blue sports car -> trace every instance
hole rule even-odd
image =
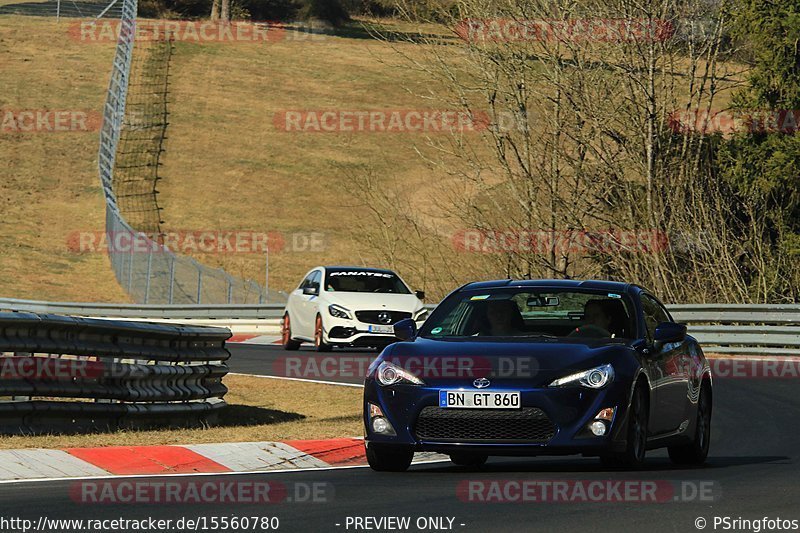
[[[712,384],[710,368],[699,345],[650,292],[636,285],[603,281],[545,280],[504,280],[466,284],[444,298],[418,331],[414,320],[403,320],[393,325],[398,342],[388,346],[371,365],[365,382],[364,403],[365,443],[369,465],[377,471],[405,471],[417,450],[446,453],[456,465],[480,466],[492,455],[526,456],[579,454],[598,457],[608,466],[635,468],[644,464],[646,450],[665,447],[676,464],[703,464],[708,454],[711,424]]]

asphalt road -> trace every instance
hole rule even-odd
[[[366,468],[232,476],[196,476],[169,479],[197,486],[233,482],[240,488],[271,482],[275,503],[253,505],[244,503],[140,503],[116,503],[119,494],[113,486],[90,486],[88,502],[81,482],[69,481],[0,485],[0,531],[14,530],[2,527],[2,517],[18,517],[37,521],[40,516],[63,519],[178,519],[204,517],[210,527],[214,517],[247,516],[278,517],[281,531],[564,531],[606,530],[613,531],[697,531],[696,520],[705,519],[705,531],[724,531],[723,524],[714,525],[714,517],[751,520],[776,519],[800,521],[800,434],[795,425],[800,419],[800,382],[796,379],[740,379],[716,379],[712,445],[708,465],[698,469],[679,469],[672,466],[662,451],[648,453],[647,469],[635,472],[604,470],[594,458],[493,458],[480,469],[459,468],[446,463],[418,465],[405,474],[375,473]],[[282,353],[274,349],[247,348],[234,348],[233,370],[266,373]],[[354,527],[356,518],[410,517],[410,528],[376,527],[374,522],[361,522],[362,527]],[[417,527],[417,519],[444,517],[444,527]],[[737,531],[767,531],[763,524],[738,523]],[[139,487],[164,482],[164,477],[132,480]],[[521,493],[513,481],[527,482],[528,491],[521,502]],[[502,503],[478,501],[482,497],[518,500]],[[104,504],[94,503],[92,499],[108,491]],[[317,490],[316,501],[307,501],[309,488]],[[556,487],[569,487],[554,497]],[[600,501],[585,501],[588,496]]]
[[[231,372],[259,375],[265,375],[357,384],[363,384],[366,369],[371,361],[377,356],[377,351],[368,349],[336,350],[325,353],[318,353],[309,345],[304,345],[297,351],[286,351],[278,345],[228,344],[232,356],[228,363]]]

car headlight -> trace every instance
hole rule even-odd
[[[417,311],[414,317],[414,320],[418,322],[423,320],[427,318],[428,314],[428,310],[424,308],[418,311]]]
[[[379,383],[385,386],[387,386],[403,382],[418,385],[424,385],[424,382],[418,377],[394,364],[384,361],[378,367],[376,373],[376,378]]]
[[[607,364],[589,370],[569,375],[565,377],[554,380],[550,385],[552,387],[558,387],[574,385],[579,385],[593,389],[601,389],[613,381],[614,375],[613,365]]]
[[[352,317],[349,310],[341,306],[334,304],[328,306],[328,310],[331,316],[338,318],[352,320]]]

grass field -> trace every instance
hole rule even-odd
[[[276,441],[284,440],[347,437],[356,437],[363,434],[363,424],[361,418],[361,398],[363,391],[359,388],[297,382],[237,375],[225,377],[225,382],[230,391],[226,397],[229,406],[222,412],[217,426],[204,429],[162,430],[156,431],[124,431],[86,435],[0,437],[0,449],[168,445],[227,442]]]
[[[319,264],[364,264],[383,266],[356,227],[368,217],[358,208],[352,177],[372,174],[380,187],[402,191],[412,198],[412,210],[447,247],[446,236],[455,229],[442,220],[438,185],[448,179],[441,168],[427,164],[420,155],[433,155],[422,133],[287,132],[276,126],[275,118],[287,111],[372,111],[437,109],[442,105],[420,97],[432,90],[428,76],[406,67],[397,50],[413,55],[420,53],[415,46],[374,40],[356,24],[336,36],[315,36],[289,31],[280,40],[262,42],[207,43],[176,42],[171,68],[170,115],[158,199],[166,231],[233,230],[281,233],[286,246],[270,254],[270,288],[291,291],[306,271]],[[76,232],[103,230],[103,201],[96,170],[97,132],[45,134],[0,134],[0,203],[5,215],[0,222],[0,286],[1,296],[57,300],[124,301],[128,299],[113,277],[107,257],[98,253],[78,254],[67,251],[67,238]],[[85,43],[68,36],[72,21],[56,22],[38,17],[0,16],[0,109],[101,109],[113,55],[113,42]],[[230,274],[263,282],[265,257],[252,253],[194,255],[205,264],[224,267]],[[440,259],[463,270],[464,280],[455,279],[446,287],[424,287],[433,301],[454,285],[476,276],[464,257],[450,255]],[[301,245],[311,233],[323,234],[321,250],[294,248],[295,237]],[[404,26],[384,21],[389,28],[402,31]],[[462,49],[452,45],[452,58]]]
[[[398,57],[389,45],[369,39],[364,32],[353,30],[350,38],[287,33],[286,40],[256,43],[177,43],[172,65],[171,115],[159,187],[166,230],[244,230],[282,233],[287,246],[271,256],[270,272],[271,288],[290,290],[310,267],[325,263],[346,264],[375,263],[353,227],[365,215],[357,211],[348,177],[369,169],[388,184],[402,184],[418,198],[420,207],[436,205],[427,187],[438,179],[414,150],[425,143],[424,135],[409,133],[310,133],[281,131],[273,124],[276,113],[288,110],[338,110],[353,111],[427,109],[412,92],[425,92],[425,82],[420,75],[396,67]],[[0,171],[0,201],[5,215],[0,223],[0,296],[56,300],[127,301],[127,297],[115,281],[104,254],[73,254],[65,247],[70,233],[103,230],[103,202],[96,169],[97,133],[1,134],[0,157],[5,163]],[[101,109],[113,52],[112,43],[85,43],[66,36],[71,24],[36,17],[0,16],[0,109]],[[232,275],[264,280],[264,258],[257,254],[208,254],[196,257],[206,264],[225,267]],[[312,232],[323,234],[324,248],[312,251],[295,248],[292,242]]]

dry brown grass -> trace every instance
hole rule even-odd
[[[295,439],[316,439],[359,436],[363,434],[363,424],[361,420],[361,398],[363,391],[359,388],[307,383],[236,375],[224,378],[231,392],[225,397],[229,405],[221,415],[218,426],[204,429],[177,429],[145,431],[124,431],[86,435],[57,435],[0,437],[0,449],[44,448],[55,449],[77,447],[172,445],[229,442],[276,441]]]
[[[11,297],[62,300],[107,301],[130,301],[113,276],[107,256],[98,253],[78,255],[67,250],[67,237],[74,231],[98,231],[104,228],[104,205],[96,164],[99,136],[97,132],[68,132],[64,133],[42,133],[0,134],[0,209],[4,215],[0,219],[0,296]],[[69,21],[58,23],[37,17],[1,16],[0,25],[0,109],[23,110],[101,110],[113,53],[113,45],[105,44],[86,45],[70,38],[67,33]]]
[[[172,66],[171,116],[159,198],[167,230],[227,230],[280,231],[289,239],[294,232],[323,232],[328,246],[322,253],[285,251],[271,255],[271,287],[290,290],[311,266],[327,263],[374,263],[352,227],[364,214],[357,211],[347,177],[368,166],[388,184],[404,183],[427,207],[436,203],[424,190],[438,180],[413,150],[426,142],[420,134],[331,134],[279,132],[273,124],[274,113],[289,109],[381,110],[434,108],[407,91],[425,92],[426,83],[421,75],[397,68],[398,58],[390,46],[353,31],[355,38],[334,37],[251,44],[177,43]],[[103,230],[103,201],[96,168],[98,133],[0,135],[0,159],[6,163],[0,171],[0,203],[5,215],[0,225],[0,295],[8,297],[95,301],[128,301],[114,278],[106,255],[68,253],[66,238],[71,232]],[[67,36],[71,21],[56,22],[36,17],[0,16],[0,109],[101,109],[114,49],[111,43],[82,44]],[[264,280],[264,258],[257,254],[198,255],[203,263],[226,268],[234,275]]]

